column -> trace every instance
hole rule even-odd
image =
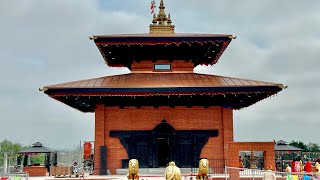
[[[99,104],[96,106],[95,115],[95,132],[94,151],[94,169],[93,174],[95,175],[99,175],[100,173],[100,148],[101,146],[105,146],[105,138],[106,134],[105,129],[105,107],[103,104]]]

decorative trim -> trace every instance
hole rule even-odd
[[[161,88],[56,88],[48,89],[45,93],[51,96],[68,96],[72,95],[79,96],[146,96],[169,95],[194,95],[198,94],[207,95],[239,94],[258,93],[274,93],[282,90],[277,86],[241,86],[239,87],[187,87],[165,88],[167,87]]]

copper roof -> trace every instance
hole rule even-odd
[[[205,34],[187,33],[183,33],[165,34],[154,34],[146,33],[142,33],[140,34],[122,34],[104,35],[94,35],[88,38],[92,39],[90,40],[101,38],[108,38],[121,37],[125,38],[130,37],[227,37],[234,40],[235,36],[231,34]]]
[[[77,88],[152,88],[175,87],[237,87],[260,86],[277,86],[281,88],[285,87],[281,84],[253,80],[234,78],[214,75],[191,73],[132,73],[126,74],[112,76],[108,76],[90,79],[70,82],[47,86],[43,88],[50,89]]]
[[[144,106],[168,106],[172,107],[177,106],[218,106],[229,107],[235,109],[239,109],[250,106],[261,100],[271,96],[277,93],[287,87],[281,84],[243,79],[204,74],[190,73],[131,73],[129,74],[116,75],[71,82],[47,86],[41,89],[49,96],[57,100],[83,112],[94,112],[97,104],[104,104],[107,106],[135,106],[139,107]]]
[[[92,36],[90,39],[94,40],[100,52],[108,66],[115,67],[125,67],[130,68],[133,61],[143,61],[172,60],[191,61],[196,66],[199,64],[211,65],[216,64],[223,53],[229,44],[235,36],[228,34],[151,34],[148,33],[144,34],[129,34],[107,35]]]

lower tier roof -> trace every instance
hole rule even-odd
[[[107,106],[135,106],[139,107],[144,106],[152,106],[156,107],[161,106],[190,106],[220,106],[229,107],[235,109],[240,109],[251,105],[259,101],[277,93],[286,87],[281,84],[251,80],[195,73],[131,73],[122,75],[108,76],[47,86],[41,89],[51,97],[83,112],[94,112],[96,104],[104,104]]]

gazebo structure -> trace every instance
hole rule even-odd
[[[170,16],[165,14],[163,0],[160,0],[159,15],[154,15],[152,23],[149,27],[150,32],[142,34],[100,35],[89,37],[94,41],[107,65],[111,67],[127,67],[132,73],[89,79],[46,86],[40,89],[47,95],[61,102],[82,112],[90,112],[95,113],[94,173],[95,174],[106,174],[108,169],[114,174],[116,169],[123,168],[128,160],[134,158],[138,159],[141,168],[151,168],[164,167],[171,159],[180,167],[197,167],[199,158],[218,159],[225,159],[230,158],[230,162],[238,162],[238,150],[249,145],[233,144],[233,110],[241,109],[252,105],[281,91],[285,86],[281,84],[244,79],[205,74],[194,73],[194,68],[199,65],[215,65],[223,53],[235,36],[228,34],[185,34],[175,33]],[[274,147],[273,142],[267,144],[271,152],[266,154],[269,162],[274,162]],[[237,151],[230,156],[231,146]],[[264,143],[256,145],[264,148]]]
[[[280,140],[276,142],[275,147],[275,153],[282,156],[285,154],[292,154],[292,158],[293,160],[294,156],[293,154],[297,154],[297,155],[303,151],[303,149],[295,147],[296,146],[289,145],[286,141]]]
[[[283,171],[285,167],[284,161],[288,163],[288,159],[290,162],[294,160],[295,156],[301,156],[301,151],[302,153],[303,149],[295,147],[296,146],[289,145],[286,141],[280,140],[276,142],[275,143],[275,153],[277,156],[276,160],[277,162],[277,169],[281,171]],[[291,158],[285,158],[286,153]]]
[[[18,154],[20,154],[24,156],[23,161],[23,167],[24,171],[29,173],[30,176],[45,176],[49,174],[50,167],[51,165],[56,166],[57,164],[57,151],[54,150],[44,146],[39,142],[37,142],[32,145],[32,147],[22,150],[18,151]],[[37,155],[39,154],[45,154],[45,159],[43,163],[44,164],[35,164],[30,162],[30,156]],[[20,161],[21,163],[21,158]]]

